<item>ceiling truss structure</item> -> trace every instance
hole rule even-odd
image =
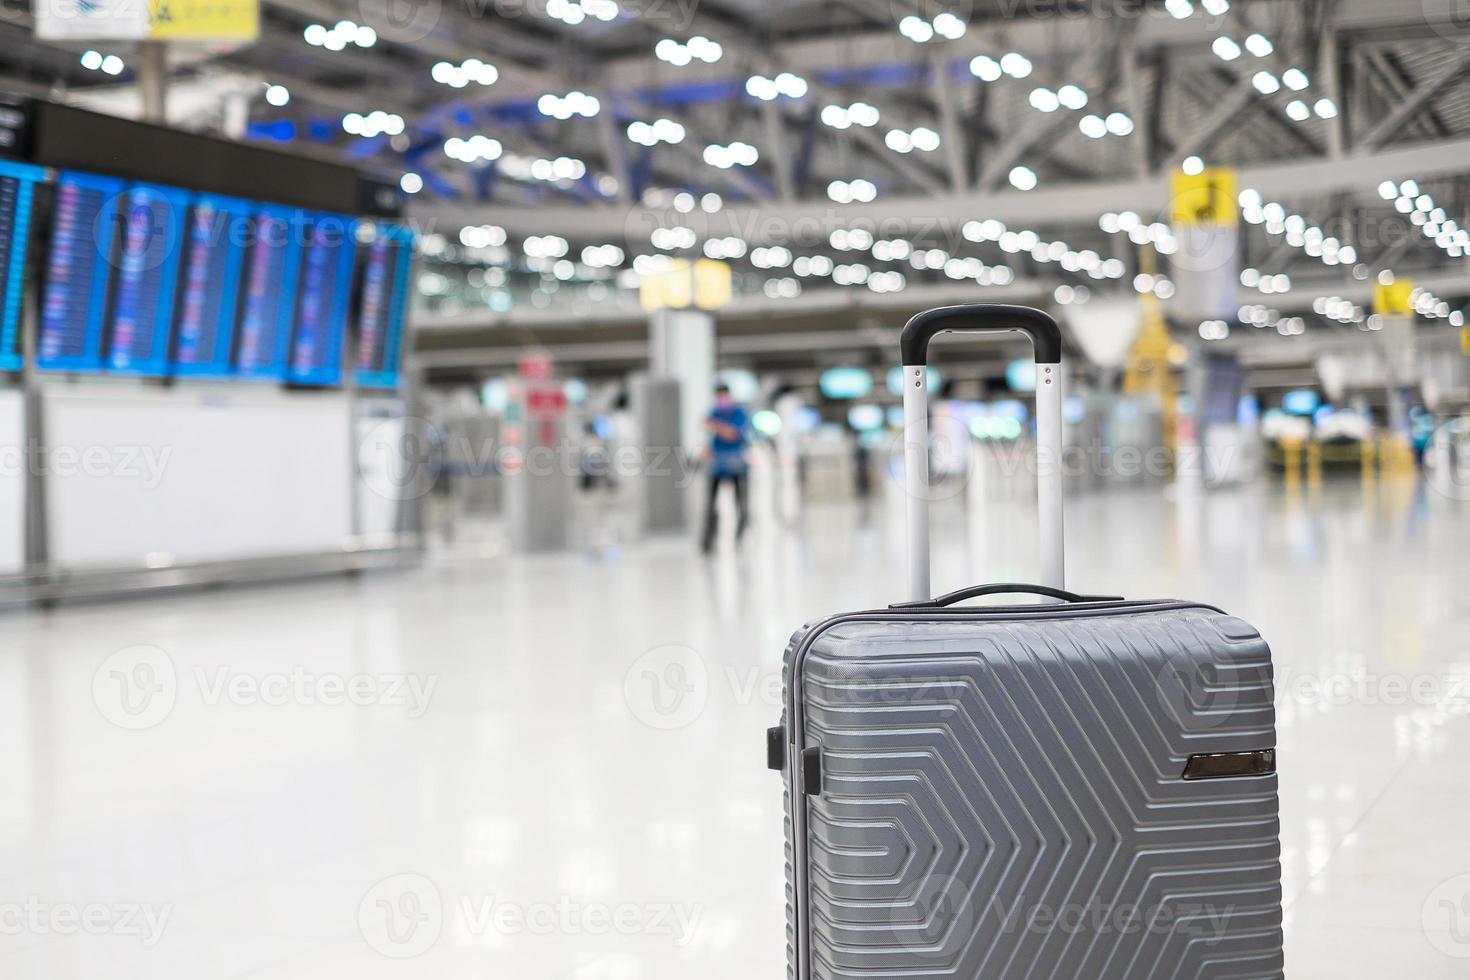
[[[1104,7],[988,0],[949,5],[968,22],[959,39],[914,43],[900,33],[898,19],[911,12],[936,17],[945,2],[609,0],[618,16],[566,24],[564,10],[596,0],[444,0],[403,11],[386,0],[264,0],[260,43],[231,49],[174,52],[175,88],[226,75],[288,87],[293,99],[283,108],[253,98],[245,135],[260,138],[289,122],[294,149],[348,159],[392,179],[412,171],[424,181],[410,211],[425,229],[451,238],[464,225],[495,224],[518,236],[559,234],[575,245],[615,242],[631,257],[650,250],[648,232],[681,221],[757,244],[806,220],[819,229],[872,220],[922,246],[932,232],[951,243],[962,220],[992,218],[1107,255],[1134,251],[1096,225],[1104,209],[1157,216],[1168,198],[1168,178],[1192,157],[1240,169],[1242,184],[1322,223],[1362,231],[1405,222],[1375,191],[1383,180],[1433,182],[1436,202],[1463,219],[1470,166],[1470,39],[1450,0],[1230,0],[1193,0],[1193,15],[1180,19],[1153,0]],[[0,18],[0,69],[11,87],[82,100],[129,88],[132,73],[110,80],[77,66],[80,45],[32,41],[28,13],[8,7]],[[1387,241],[1365,233],[1358,241],[1365,260],[1447,283],[1464,279],[1464,262],[1424,237]],[[494,138],[508,158],[572,158],[586,167],[584,177],[546,180],[509,172],[503,161],[462,163],[444,155],[445,139],[478,134]],[[341,19],[366,21],[377,30],[377,44],[332,52],[305,42],[304,28]],[[1329,271],[1256,229],[1245,229],[1248,260],[1296,274]],[[723,46],[720,59],[676,66],[654,56],[656,42],[699,35]],[[452,89],[430,78],[435,61],[494,63],[495,84]],[[553,119],[538,110],[539,98],[575,91],[592,94],[602,106],[596,118]],[[355,137],[341,130],[345,113],[396,112],[407,124],[400,136]],[[639,146],[626,137],[629,122],[675,120],[686,135],[678,145]],[[747,79],[784,72],[800,77],[804,94],[762,102],[747,93]],[[1030,73],[987,80],[970,71],[972,58],[1024,54]],[[859,102],[878,111],[877,125],[836,128],[822,122],[822,109]],[[751,166],[711,167],[705,148],[739,140],[759,149]],[[720,214],[679,218],[666,204],[677,191],[720,198]],[[1081,130],[1084,115],[1124,115],[1129,133],[1091,138]],[[842,204],[829,199],[829,184],[859,179],[871,183],[876,199]],[[1047,109],[1039,90],[1055,94],[1066,85],[1086,92],[1086,107]],[[936,147],[914,150],[892,135],[923,127],[939,134]],[[1046,285],[1048,272],[1020,258],[1015,272],[1022,282]],[[1283,83],[1294,68],[1311,82],[1299,95]],[[1017,167],[1035,177],[1035,190],[1013,189]],[[1227,59],[1215,47],[1222,37],[1247,50]],[[761,279],[745,259],[737,272]],[[195,112],[187,122],[218,124]]]

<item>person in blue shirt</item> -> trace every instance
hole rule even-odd
[[[725,482],[731,483],[735,492],[737,508],[737,541],[744,531],[747,523],[747,487],[748,465],[746,454],[749,421],[746,411],[735,403],[727,386],[721,385],[715,389],[715,403],[705,423],[711,435],[708,457],[709,466],[708,497],[701,548],[706,554],[712,549],[717,531],[717,503],[719,488]]]

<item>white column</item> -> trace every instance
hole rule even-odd
[[[708,312],[687,310],[657,310],[650,317],[650,372],[653,377],[677,380],[680,386],[680,431],[684,450],[698,453],[704,444],[704,422],[712,405],[715,380],[715,326],[713,316]]]

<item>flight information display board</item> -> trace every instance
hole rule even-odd
[[[393,388],[397,386],[414,237],[410,228],[379,223],[375,228],[375,236],[367,251],[359,312],[359,328],[356,380],[357,386],[369,388]]]
[[[116,260],[118,237],[118,204],[124,184],[121,180],[63,171],[58,179],[37,352],[37,366],[53,370],[96,370],[102,368],[102,332],[110,279]]]
[[[45,171],[39,167],[0,161],[0,371],[18,371],[23,364],[20,346],[20,314],[35,183],[44,179]]]
[[[341,215],[310,215],[304,229],[305,246],[301,273],[298,303],[286,378],[293,383],[327,385],[341,381],[342,344],[356,249],[356,221]]]
[[[161,376],[168,372],[170,338],[184,224],[189,195],[182,190],[135,183],[123,195],[124,220],[119,264],[107,348],[107,365],[113,372]]]
[[[284,380],[300,269],[301,241],[303,230],[299,212],[288,208],[261,205],[255,212],[252,242],[246,264],[235,368],[240,376]]]
[[[186,376],[224,376],[230,372],[233,340],[245,239],[251,220],[251,207],[246,201],[210,195],[197,195],[188,214],[172,367],[173,373]]]

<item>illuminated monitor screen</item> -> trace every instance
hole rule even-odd
[[[54,370],[99,370],[102,365],[102,332],[110,278],[115,262],[118,235],[118,204],[124,184],[115,179],[63,171],[58,179],[37,352],[38,367]]]
[[[116,372],[161,376],[167,373],[170,335],[188,195],[182,190],[135,184],[123,196],[124,223],[107,350],[107,367]]]
[[[359,344],[356,365],[358,386],[374,388],[392,388],[397,386],[413,245],[413,233],[402,226],[377,225],[375,239],[367,249],[359,313]]]
[[[284,379],[299,272],[302,230],[300,212],[285,208],[262,207],[257,209],[244,279],[242,305],[235,367],[240,375],[248,377]]]
[[[250,207],[245,201],[206,195],[197,196],[188,215],[172,369],[179,375],[223,376],[229,373],[244,246],[249,227]]]
[[[288,380],[303,384],[336,384],[341,379],[341,353],[355,253],[356,221],[333,215],[315,215],[304,228],[305,246],[296,316],[287,374]]]
[[[20,338],[20,312],[34,189],[35,184],[44,178],[44,169],[33,166],[0,162],[0,371],[18,371],[22,365]]]

